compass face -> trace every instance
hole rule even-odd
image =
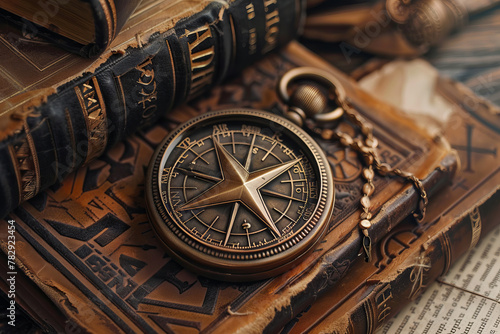
[[[157,234],[164,242],[172,257],[191,269],[206,276],[233,281],[245,281],[270,277],[288,269],[299,261],[323,235],[333,210],[334,190],[331,173],[322,150],[304,131],[285,119],[263,111],[237,109],[215,112],[202,115],[182,125],[169,136],[160,146],[153,157],[148,173],[147,190],[148,213]]]

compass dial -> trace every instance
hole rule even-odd
[[[322,150],[304,131],[283,118],[262,111],[238,109],[214,112],[202,115],[180,126],[157,149],[148,172],[147,192],[148,212],[155,230],[173,257],[187,267],[206,276],[227,280],[244,281],[270,277],[286,270],[297,263],[312,247],[324,233],[333,208],[334,192],[331,173]]]

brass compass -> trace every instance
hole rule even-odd
[[[331,172],[323,152],[316,142],[302,129],[286,119],[264,111],[241,109],[235,109],[204,114],[182,125],[163,141],[154,155],[148,171],[147,193],[148,213],[157,234],[164,243],[171,256],[186,267],[205,276],[232,281],[245,281],[271,277],[287,270],[302,260],[324,233],[333,211],[334,199],[334,186]]]

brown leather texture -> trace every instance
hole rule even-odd
[[[350,271],[361,253],[361,233],[358,228],[359,216],[359,201],[362,195],[361,164],[356,154],[334,142],[318,140],[327,155],[331,167],[336,170],[335,184],[336,196],[334,215],[325,238],[302,263],[285,274],[269,280],[247,283],[226,283],[195,276],[167,257],[161,243],[156,237],[146,215],[144,197],[144,173],[156,145],[178,124],[209,110],[238,107],[253,108],[276,112],[286,108],[277,98],[275,88],[280,75],[297,66],[315,66],[331,73],[339,79],[355,107],[374,127],[374,132],[379,141],[379,154],[383,160],[417,175],[431,194],[449,182],[457,167],[456,156],[445,139],[431,137],[398,111],[356,87],[356,83],[294,41],[280,53],[268,57],[245,71],[242,75],[211,91],[208,96],[176,109],[153,126],[121,142],[101,157],[73,173],[60,184],[40,194],[20,207],[5,219],[15,221],[17,237],[16,246],[17,265],[46,296],[46,303],[67,317],[66,330],[81,328],[89,332],[171,332],[186,333],[194,331],[226,333],[239,329],[247,333],[275,332],[279,330]],[[372,198],[372,212],[376,213],[371,232],[373,242],[378,242],[416,208],[419,195],[412,186],[395,178],[377,176],[374,181],[377,189]],[[0,240],[7,240],[7,224],[0,224]],[[55,319],[47,319],[46,327],[58,328],[62,324],[51,324]],[[31,295],[19,293],[18,298],[28,301]],[[33,306],[32,313],[45,305]]]

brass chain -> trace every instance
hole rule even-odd
[[[365,182],[362,188],[362,195],[360,202],[362,211],[360,215],[359,227],[363,234],[363,245],[366,261],[370,262],[372,258],[371,253],[372,244],[369,231],[372,225],[371,198],[375,190],[374,180],[375,172],[382,176],[391,175],[398,176],[412,183],[417,190],[420,196],[418,208],[413,214],[417,221],[421,222],[424,218],[428,199],[427,194],[420,179],[411,173],[404,171],[399,168],[393,168],[388,164],[381,161],[376,149],[379,143],[373,134],[373,126],[363,118],[347,100],[343,88],[336,78],[314,68],[303,67],[290,70],[281,79],[278,88],[278,94],[284,102],[290,105],[290,109],[284,113],[291,120],[300,126],[304,125],[307,118],[313,121],[311,130],[325,140],[338,140],[340,144],[355,151],[361,155],[365,164],[362,173]],[[327,105],[327,99],[315,85],[301,85],[290,98],[287,92],[288,83],[300,77],[314,79],[333,88],[336,96],[335,101],[339,107],[332,111],[322,115]],[[353,137],[347,133],[329,128],[321,127],[321,123],[330,122],[341,118],[345,117],[360,130],[361,136]]]
[[[344,101],[341,106],[344,111],[344,115],[355,125],[359,128],[364,138],[353,138],[347,133],[326,128],[315,128],[315,131],[325,140],[337,140],[344,146],[352,149],[362,155],[366,166],[362,171],[362,175],[366,182],[362,188],[363,195],[360,201],[362,211],[360,215],[359,227],[363,234],[363,247],[366,257],[367,262],[371,262],[371,239],[368,232],[372,225],[371,220],[373,217],[370,211],[371,203],[370,197],[375,192],[375,186],[373,182],[376,171],[380,176],[393,175],[401,177],[412,183],[420,194],[420,198],[418,210],[414,212],[414,216],[419,222],[423,220],[428,202],[427,194],[420,179],[419,179],[411,173],[404,171],[399,168],[392,168],[388,163],[382,163],[376,149],[378,145],[378,140],[374,137],[372,126],[365,119],[355,112],[351,105]]]

